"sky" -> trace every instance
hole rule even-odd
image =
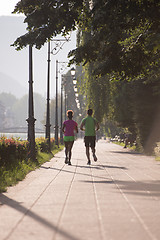
[[[0,0],[0,29],[1,33],[0,44],[0,72],[8,76],[13,78],[17,81],[24,87],[25,87],[28,93],[28,47],[20,51],[16,51],[13,47],[9,46],[16,40],[16,38],[22,35],[26,32],[26,26],[23,22],[23,15],[15,14],[10,13],[13,11],[16,3],[20,1],[14,0]],[[46,91],[47,85],[46,87],[47,75],[47,54],[48,56],[47,43],[40,49],[42,50],[33,49],[33,78],[34,84],[33,88],[34,92],[40,93],[44,98],[46,95]],[[56,59],[60,62],[68,62],[68,57],[67,59],[68,52],[76,47],[76,34],[74,31],[71,36],[71,40],[65,43],[62,49],[59,53],[55,55],[51,55],[51,88],[50,92],[51,98],[55,96],[55,77]],[[56,43],[52,42],[51,46],[54,47]],[[70,69],[68,67],[64,73]],[[59,89],[60,92],[60,86]]]
[[[12,14],[10,13],[14,10],[14,6],[15,6],[17,2],[20,2],[17,0],[0,0],[0,16],[8,16]]]

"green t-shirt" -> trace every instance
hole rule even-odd
[[[97,122],[98,121],[91,116],[89,116],[85,118],[82,120],[82,123],[85,127],[85,136],[94,136],[96,135],[95,131],[95,127]]]

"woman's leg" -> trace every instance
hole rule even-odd
[[[68,142],[65,141],[64,144],[65,142],[65,154],[66,158],[65,159],[65,163],[68,163]]]
[[[68,148],[69,156],[69,163],[72,163],[70,162],[72,154],[72,149],[74,141],[70,142],[69,142]]]

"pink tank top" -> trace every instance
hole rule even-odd
[[[63,123],[65,127],[65,130],[64,135],[67,136],[74,136],[74,130],[76,129],[77,123],[73,120],[65,120],[67,121],[63,121],[65,122]]]

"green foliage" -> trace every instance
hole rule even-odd
[[[102,3],[95,1],[96,4],[100,4],[101,14],[98,15],[99,8],[95,9],[95,20],[97,16],[97,19],[95,26],[99,25],[98,30],[94,32],[94,27],[86,33],[80,28],[79,33],[80,38],[77,50],[73,53],[75,61],[84,62],[85,76],[83,80],[83,91],[86,95],[87,105],[95,109],[96,118],[101,121],[105,118],[105,127],[107,134],[111,136],[120,135],[122,130],[128,129],[132,134],[137,136],[137,141],[139,148],[143,149],[147,152],[152,152],[155,144],[159,139],[160,134],[158,130],[158,125],[154,123],[159,121],[159,110],[158,105],[160,94],[159,89],[159,56],[157,40],[158,38],[158,29],[153,29],[153,25],[157,23],[159,20],[146,15],[152,12],[156,5],[160,3],[156,1],[146,1],[146,6],[142,0],[141,3],[137,1],[131,3],[131,1],[114,1],[106,3],[107,8],[106,11]],[[134,15],[138,15],[133,20],[129,18]],[[102,24],[108,19],[106,25]],[[147,10],[148,5],[152,8]],[[120,9],[123,4],[124,9]],[[131,13],[131,9],[136,10]],[[119,10],[119,15],[115,14]],[[129,14],[126,19],[126,13]],[[126,20],[129,22],[125,25]],[[140,12],[144,7],[144,11]],[[109,10],[114,9],[114,11]]]
[[[18,139],[13,138],[9,139],[8,139],[4,136],[0,138],[0,165],[1,167],[5,167],[7,169],[11,167],[21,161],[27,158],[28,148],[28,141],[23,141],[18,138]]]
[[[39,151],[42,152],[48,152],[48,140],[42,137],[40,138],[36,138],[36,146],[37,146]],[[55,139],[53,138],[50,139],[50,145],[52,151],[55,147]]]
[[[20,1],[16,6],[14,12],[23,13],[27,16],[25,20],[28,24],[28,28],[29,32],[23,36],[19,37],[14,43],[18,50],[25,46],[29,44],[33,45],[36,44],[36,47],[39,48],[45,43],[47,39],[51,39],[54,36],[61,34],[65,36],[69,31],[76,29],[76,24],[79,20],[79,12],[83,7],[83,0],[73,0],[69,1],[63,0],[64,1],[48,0],[43,0],[39,1]]]
[[[15,41],[14,46],[20,49],[29,44],[34,45],[39,48],[54,36],[60,34],[65,35],[78,27],[80,35],[79,42],[77,49],[72,51],[69,55],[73,58],[70,62],[82,63],[92,62],[96,63],[95,73],[99,75],[104,75],[115,72],[120,73],[125,73],[123,77],[128,78],[138,76],[154,66],[158,68],[159,62],[159,57],[160,23],[159,12],[160,2],[157,0],[149,0],[141,1],[137,0],[133,1],[127,0],[112,1],[104,0],[93,0],[92,3],[88,0],[69,0],[55,1],[57,0],[25,1],[21,0],[16,6],[14,12],[24,13],[26,17],[24,22],[28,23],[28,33],[20,37]],[[80,39],[82,35],[84,37],[84,41]]]
[[[113,110],[112,115],[113,113],[112,119],[113,119],[117,122],[120,127],[127,128],[132,132],[134,132],[134,128],[133,109],[133,88],[134,84],[133,83],[122,81],[124,82],[111,82],[110,85],[115,87],[112,87],[112,112]]]
[[[24,179],[27,173],[28,173],[38,167],[45,162],[50,160],[54,155],[58,151],[62,150],[63,146],[57,147],[54,143],[54,139],[51,139],[51,148],[52,152],[51,153],[47,153],[46,148],[46,140],[41,138],[40,139],[36,139],[36,146],[37,150],[36,155],[37,161],[32,161],[27,157],[28,155],[28,141],[22,141],[19,139],[8,139],[5,137],[1,137],[0,142],[0,192],[5,191],[6,191],[6,187],[11,186]]]
[[[95,111],[95,115],[97,119],[103,123],[105,127],[105,131],[109,137],[113,137],[116,135],[120,135],[126,131],[126,128],[133,136],[137,136],[137,146],[142,149],[147,153],[152,153],[154,149],[156,143],[160,138],[160,134],[158,124],[160,117],[159,103],[160,97],[158,86],[159,86],[158,77],[151,82],[146,79],[142,78],[135,81],[119,81],[119,78],[116,82],[116,75],[113,76],[109,75],[106,77],[99,77],[94,78],[91,74],[95,66],[92,64],[85,66],[85,75],[82,86],[84,94],[86,94],[87,98],[87,106],[92,107]]]
[[[153,83],[144,84],[143,81],[137,81],[134,85],[134,97],[133,102],[134,120],[137,133],[137,140],[139,144],[139,145],[143,147],[146,153],[152,153],[154,149],[156,142],[159,141],[160,137],[159,124],[159,107],[160,95],[154,94],[154,89],[155,85],[154,81]]]
[[[125,73],[124,77],[130,77],[137,76],[152,66],[152,64],[156,65],[155,60],[155,55],[159,59],[158,45],[157,39],[159,39],[159,24],[158,9],[160,5],[159,1],[147,1],[143,2],[135,1],[94,1],[94,6],[91,12],[92,12],[91,22],[92,27],[86,30],[91,33],[87,41],[81,43],[80,47],[70,54],[74,56],[74,60],[79,63],[83,61],[84,63],[93,61],[97,63],[96,69],[95,70],[96,74],[102,75],[114,72]],[[82,36],[85,26],[79,29],[82,31]],[[155,16],[150,15],[154,12]]]
[[[48,0],[34,1],[21,1],[15,7],[15,12],[23,12],[26,16],[25,22],[27,22],[29,32],[15,41],[14,45],[19,49],[29,44],[34,45],[39,48],[47,41],[58,34],[66,34],[77,26],[78,30],[78,41],[77,48],[69,53],[71,59],[70,63],[75,63],[79,64],[83,63],[85,75],[81,83],[81,92],[85,95],[86,107],[92,107],[95,111],[95,116],[100,122],[105,118],[119,127],[127,128],[132,132],[137,134],[137,141],[144,149],[148,144],[151,148],[146,151],[152,151],[154,144],[160,136],[153,131],[155,124],[155,119],[159,119],[159,110],[158,106],[160,93],[160,88],[159,84],[160,74],[159,68],[160,64],[160,20],[159,16],[160,0],[137,0],[133,1],[127,0],[112,1],[104,0],[93,0],[92,2],[88,0],[70,0],[54,1]]]

